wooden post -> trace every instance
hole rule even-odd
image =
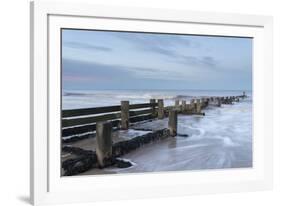
[[[129,127],[129,101],[121,101],[121,129],[127,130]]]
[[[204,107],[204,99],[202,98],[200,99],[201,105],[201,107]]]
[[[206,103],[205,98],[201,98],[201,107],[206,107],[207,106]]]
[[[169,117],[168,126],[170,133],[171,136],[173,137],[177,135],[177,111],[175,110],[171,110],[169,113]]]
[[[152,110],[152,116],[155,117],[156,113],[155,105],[156,101],[155,99],[150,99],[150,104],[152,104],[151,108]]]
[[[201,106],[200,99],[197,99],[196,102],[196,111],[197,113],[201,113]]]
[[[210,105],[209,104],[209,98],[206,98],[205,102],[206,100],[206,106]]]
[[[163,99],[158,99],[158,117],[159,119],[163,119],[164,117],[164,103]]]
[[[180,102],[179,100],[175,100],[175,107],[174,107],[177,111],[181,111]]]
[[[192,108],[191,104],[186,104],[185,111],[183,112],[189,112],[193,109],[190,108]]]
[[[184,111],[186,111],[187,107],[186,106],[186,100],[182,100],[181,110]]]
[[[218,107],[221,107],[221,98],[218,97],[217,99],[217,103]]]
[[[192,111],[196,110],[195,109],[195,101],[196,100],[192,99],[190,101],[190,106]]]
[[[99,166],[102,168],[105,166],[106,166],[106,161],[110,159],[112,156],[112,126],[111,122],[97,122],[96,127],[96,153]]]

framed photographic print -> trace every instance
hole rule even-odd
[[[78,202],[202,194],[222,192],[234,192],[271,189],[272,185],[272,75],[272,17],[262,16],[150,9],[145,9],[69,3],[36,2],[31,2],[31,109],[31,200],[35,204]]]

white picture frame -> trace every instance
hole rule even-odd
[[[272,81],[273,77],[272,54],[272,17],[264,16],[183,11],[156,9],[145,9],[69,3],[57,3],[45,1],[36,1],[31,3],[31,152],[31,200],[34,205],[58,203],[84,202],[171,196],[178,196],[192,194],[205,194],[223,192],[238,192],[271,189],[273,183],[272,166],[273,158],[272,154],[273,144],[273,94]],[[97,28],[107,30],[145,31],[204,34],[208,35],[245,36],[254,38],[253,79],[254,102],[253,113],[253,152],[254,166],[250,169],[239,169],[178,172],[154,173],[119,175],[67,177],[60,177],[60,146],[58,137],[60,128],[60,91],[56,88],[60,87],[60,41],[59,30],[64,27],[75,28]]]

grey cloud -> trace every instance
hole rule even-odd
[[[89,76],[93,75],[98,76],[112,76],[118,77],[127,76],[131,74],[131,73],[124,69],[124,67],[119,65],[113,65],[100,63],[94,62],[88,62],[63,58],[62,61],[62,65],[63,69],[62,71],[64,75],[85,76]]]
[[[133,42],[134,44],[138,44],[139,46],[148,45],[152,46],[163,47],[164,44],[165,46],[166,47],[172,47],[177,45],[182,46],[190,46],[191,44],[191,42],[189,40],[185,39],[178,35],[157,34],[147,33],[114,33],[113,36],[126,40]]]
[[[196,66],[202,66],[215,67],[219,64],[218,63],[213,57],[209,56],[198,57],[192,56],[178,55],[178,59],[175,61],[184,64],[186,64]]]
[[[212,57],[208,56],[206,56],[202,58],[202,63],[209,66],[216,66],[218,62]]]
[[[143,79],[179,79],[184,78],[182,74],[175,71],[172,72],[170,71],[161,70],[153,68],[141,67],[123,65],[113,64],[107,64],[95,62],[86,62],[77,60],[65,59],[65,57],[62,61],[63,69],[63,76],[71,77],[69,76],[78,77],[88,77],[93,76],[102,78],[105,77],[112,77],[121,81],[128,79],[126,78]]]
[[[68,42],[63,42],[63,46],[70,47],[68,48],[82,49],[95,50],[99,51],[108,52],[112,51],[112,49],[107,47],[93,45],[93,44],[86,43],[80,42],[66,41]]]
[[[177,53],[171,50],[155,46],[149,46],[145,48],[143,48],[143,49],[149,52],[153,52],[163,55],[170,57],[176,57],[177,55]]]
[[[190,41],[179,36],[175,35],[154,34],[140,33],[117,33],[113,35],[129,42],[131,43],[136,47],[141,50],[152,52],[170,57],[176,57],[177,53],[173,50],[173,47],[178,46],[188,47],[191,45]],[[161,38],[158,37],[161,36]]]
[[[117,33],[113,35],[127,41],[128,41],[134,45],[139,49],[149,52],[151,52],[162,55],[169,58],[171,60],[176,63],[182,64],[186,65],[186,64],[194,66],[204,66],[215,67],[218,63],[212,56],[199,57],[183,55],[172,49],[176,46],[189,47],[193,44],[189,40],[185,39],[178,35],[152,34],[136,33],[132,35],[131,33]],[[162,38],[159,38],[159,35],[161,35]],[[197,43],[196,46],[200,46]]]

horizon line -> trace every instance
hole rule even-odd
[[[254,91],[251,89],[143,89],[145,88],[141,89],[114,89],[116,88],[108,89],[93,89],[89,88],[85,89],[68,89],[62,88],[62,90],[95,90],[104,91],[102,90],[108,91],[112,90],[116,91],[125,90],[135,90],[133,91],[140,90],[160,90],[158,91],[162,90],[163,92],[163,90],[168,91],[166,90],[171,91],[182,91],[186,90],[193,91]]]

